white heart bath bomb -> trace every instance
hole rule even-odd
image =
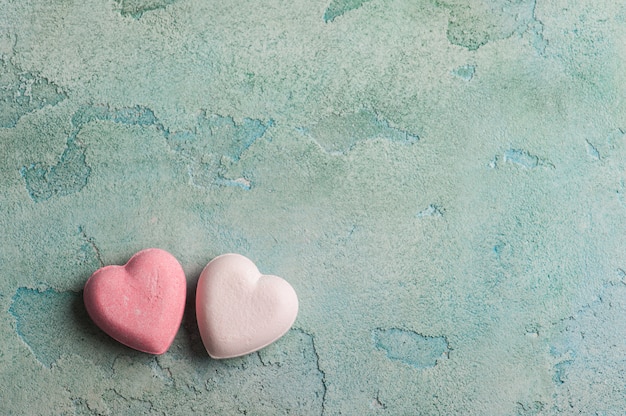
[[[196,297],[196,314],[201,337],[208,354],[213,358],[218,359],[237,357],[259,350],[280,338],[290,329],[296,318],[298,310],[298,297],[290,284],[278,276],[262,275],[252,261],[240,254],[224,254],[212,260],[202,271],[198,283]]]

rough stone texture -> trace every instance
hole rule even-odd
[[[626,209],[626,7],[617,2],[529,0],[268,1],[124,0],[69,2],[0,0],[0,399],[0,414],[104,415],[137,414],[487,415],[622,414],[625,381]],[[191,300],[198,275],[209,260],[224,252],[238,252],[254,260],[262,272],[284,276],[299,293],[301,310],[293,330],[275,344],[255,354],[233,360],[211,361],[201,345],[191,301],[172,349],[158,357],[132,351],[106,337],[86,316],[79,293],[91,272],[105,264],[124,264],[132,254],[148,246],[166,249],[179,259],[187,274]]]

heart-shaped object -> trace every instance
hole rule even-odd
[[[290,329],[296,318],[298,311],[298,298],[292,286],[280,277],[269,275],[262,275],[252,261],[240,254],[224,254],[212,260],[203,270],[198,281],[196,297],[196,314],[201,337],[208,354],[213,358],[220,359],[241,356],[258,350],[272,343],[281,337]]]
[[[132,348],[151,354],[162,354],[169,348],[181,324],[186,298],[186,281],[183,269],[174,256],[164,250],[152,248],[139,251],[123,266],[112,265],[101,268],[94,272],[85,285],[83,297],[87,311],[93,321],[105,332],[118,341]]]

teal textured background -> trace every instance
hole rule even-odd
[[[198,0],[0,1],[0,413],[72,415],[201,414],[230,415],[488,415],[623,414],[626,391],[626,199],[626,7],[616,2],[531,0],[448,0],[202,1]],[[191,301],[175,342],[166,354],[156,357],[131,350],[111,340],[89,321],[82,303],[82,287],[91,273],[105,264],[124,264],[134,253],[149,246],[169,250],[183,264],[189,284],[189,299],[203,265],[221,253],[238,252],[254,260],[262,272],[282,276],[293,285],[300,297],[300,312],[293,329],[282,339],[257,353],[223,362],[210,359],[201,345]]]

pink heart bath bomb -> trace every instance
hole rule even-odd
[[[220,359],[241,356],[258,350],[272,343],[281,337],[290,329],[296,318],[298,310],[298,298],[292,286],[280,277],[269,275],[262,275],[252,261],[240,254],[224,254],[212,260],[203,270],[198,281],[196,297],[196,314],[201,337],[208,354],[213,358]]]
[[[164,250],[152,248],[139,251],[123,266],[112,265],[101,268],[94,272],[85,285],[83,297],[87,311],[93,321],[106,333],[123,344],[140,351],[152,354],[161,354],[167,351],[173,341],[181,323],[185,305],[186,293],[186,281],[184,271],[176,258]]]

